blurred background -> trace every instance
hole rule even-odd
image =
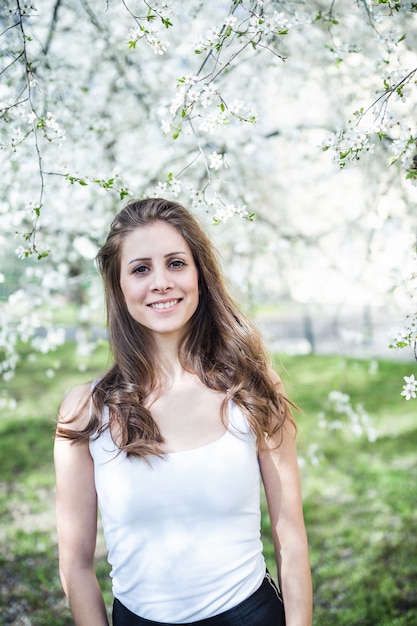
[[[412,2],[214,2],[113,3],[84,0],[44,0],[40,3],[6,0],[0,11],[0,225],[0,625],[66,626],[73,623],[58,578],[54,514],[53,437],[55,416],[64,394],[74,385],[96,378],[109,364],[102,290],[93,260],[113,217],[130,197],[156,195],[176,199],[193,209],[217,247],[233,295],[261,329],[272,360],[296,405],[306,521],[311,550],[317,626],[410,626],[417,623],[417,558],[415,489],[417,473],[416,399],[401,396],[405,378],[416,372],[411,326],[415,318],[417,214],[415,208],[415,81],[416,11]],[[112,605],[105,549],[100,534],[96,565],[108,606]],[[265,553],[271,570],[274,562],[267,514],[263,518]]]

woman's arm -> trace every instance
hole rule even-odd
[[[76,626],[109,626],[103,599],[94,570],[94,558],[97,529],[97,498],[95,488],[93,463],[87,443],[75,443],[61,437],[56,437],[54,452],[56,479],[56,510],[60,571],[61,581],[73,615]],[[63,421],[74,418],[69,427],[73,429],[83,428],[88,420],[88,407],[86,402],[91,388],[87,385],[73,390],[65,399],[60,410],[60,415]]]
[[[288,421],[283,428],[283,439],[280,446],[276,447],[276,441],[267,441],[265,450],[260,452],[260,465],[269,511],[279,579],[284,601],[286,620],[286,626],[312,626],[312,589],[307,540],[303,516],[300,479],[297,458],[294,427]],[[273,379],[281,392],[283,387],[275,374]]]

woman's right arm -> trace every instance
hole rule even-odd
[[[94,570],[94,558],[97,530],[97,497],[95,489],[93,461],[89,451],[88,443],[79,443],[57,436],[54,448],[54,454],[56,477],[56,512],[60,573],[62,584],[72,612],[76,626],[109,626],[103,598]],[[68,394],[61,406],[60,411],[61,426],[70,419],[74,419],[68,426],[73,429],[84,427],[88,420],[88,400],[90,393],[90,385],[75,388]]]

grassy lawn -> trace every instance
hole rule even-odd
[[[298,416],[306,521],[309,535],[315,592],[315,626],[409,626],[417,624],[417,518],[416,495],[417,473],[417,403],[400,399],[402,376],[411,373],[412,364],[383,361],[342,360],[338,357],[310,356],[276,358],[276,365],[286,384],[288,394],[303,410]],[[50,366],[51,356],[41,356],[34,362],[23,357],[16,376],[8,385],[9,392],[19,400],[16,410],[2,410],[0,418],[0,624],[19,626],[65,626],[73,624],[64,600],[57,572],[57,555],[53,508],[53,488],[52,439],[56,410],[65,392],[74,385],[95,377],[106,366],[107,354],[104,346],[93,355],[85,372],[79,372],[73,346],[64,346],[53,356],[63,364],[52,379],[43,374]],[[328,392],[335,389],[347,394],[357,415],[357,403],[362,404],[378,437],[371,443],[365,435],[354,435],[348,416],[337,414],[327,401]],[[103,543],[100,539],[97,560],[99,576],[109,607],[111,598]],[[267,516],[263,515],[265,552],[269,565],[273,570],[272,550]]]

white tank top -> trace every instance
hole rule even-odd
[[[214,616],[235,606],[252,594],[260,585],[266,573],[260,534],[260,475],[255,439],[240,408],[229,402],[229,427],[223,436],[214,442],[196,449],[166,454],[163,458],[149,457],[149,462],[119,454],[107,429],[99,438],[90,440],[90,451],[94,461],[96,487],[111,571],[114,596],[132,612],[148,620],[176,623],[186,623]]]

